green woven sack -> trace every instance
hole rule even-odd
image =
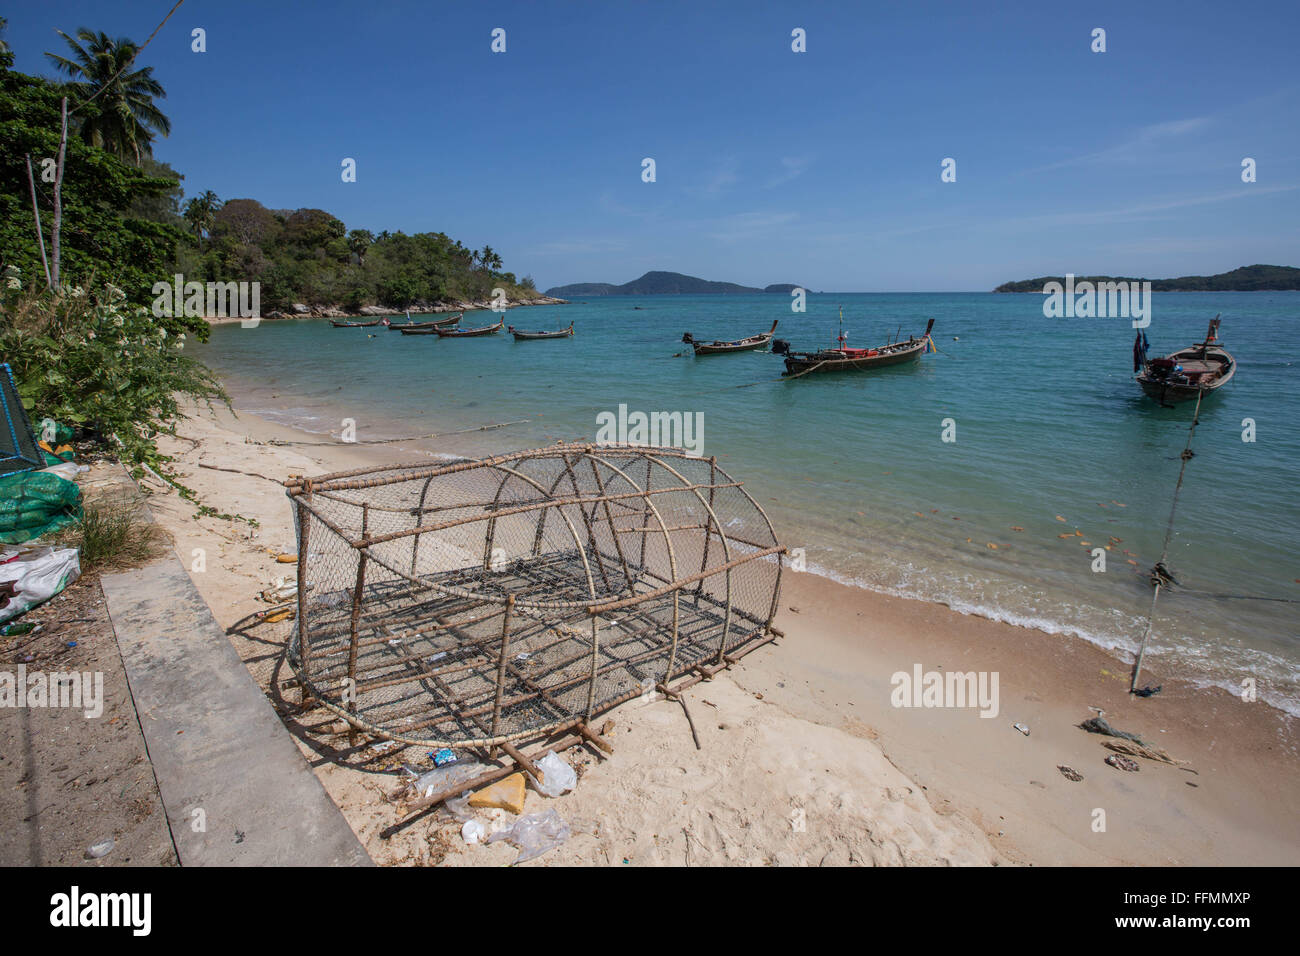
[[[81,489],[73,482],[51,473],[28,472],[0,478],[0,541],[7,543],[18,543],[50,533],[80,518]]]

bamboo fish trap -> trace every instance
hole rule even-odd
[[[771,639],[779,594],[782,549],[762,508],[713,461],[675,449],[569,444],[475,460],[353,471],[285,483],[295,511],[298,542],[298,613],[287,656],[305,692],[360,730],[416,746],[500,746],[587,724],[595,715],[680,678],[699,679]]]

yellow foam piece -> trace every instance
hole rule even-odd
[[[516,814],[522,813],[526,794],[525,778],[523,772],[517,772],[474,793],[468,800],[469,806],[477,808],[497,808],[506,810]]]

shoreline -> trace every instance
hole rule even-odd
[[[297,303],[293,313],[285,313],[278,310],[273,310],[258,320],[275,321],[294,319],[324,319],[400,317],[409,312],[413,315],[429,315],[456,312],[493,311],[493,303],[489,300],[431,304],[421,303],[418,308],[398,309],[375,305],[353,311],[332,307],[310,307],[303,305],[301,311],[297,311]],[[505,305],[506,310],[523,307],[550,305],[569,305],[571,301],[539,294],[533,298],[509,301]],[[204,316],[203,320],[211,326],[253,320],[235,316]]]
[[[1078,607],[1096,607],[1087,595],[1065,595],[1069,602],[1063,606],[1059,599],[1028,608],[1009,602],[999,603],[997,595],[972,597],[933,585],[943,579],[941,571],[931,572],[927,583],[912,581],[911,586],[869,579],[869,575],[809,558],[808,571],[856,590],[946,607],[959,614],[1004,623],[1020,629],[1045,633],[1059,639],[1084,642],[1104,653],[1116,669],[1126,670],[1132,665],[1145,621],[1141,609],[1131,608],[1134,618],[1103,628],[1070,613]],[[440,417],[427,426],[432,432],[416,437],[403,418],[381,412],[382,417],[367,416],[367,434],[383,440],[383,447],[411,449],[414,458],[441,459],[460,457],[475,458],[547,443],[539,438],[511,439],[507,434],[487,435],[510,426],[524,425],[532,419],[469,425]],[[227,377],[240,401],[254,403],[247,413],[328,442],[340,432],[336,424],[343,413],[332,398],[318,396],[304,409],[299,398],[275,385],[264,386],[231,371]],[[1252,674],[1248,661],[1231,668],[1186,656],[1187,641],[1175,640],[1178,626],[1165,622],[1148,648],[1147,662],[1199,688],[1221,688],[1231,695],[1238,690],[1239,674]],[[781,540],[792,547],[797,544],[815,550],[828,540],[814,532],[810,540],[801,519],[806,516],[783,489],[766,489],[759,497]],[[1289,684],[1278,684],[1274,670],[1258,670],[1260,699],[1292,718],[1300,719],[1300,699],[1288,692]],[[545,437],[584,442],[585,438],[569,431],[559,430]],[[1288,662],[1258,651],[1268,668],[1290,666]],[[936,542],[930,541],[929,559],[934,559]],[[918,561],[916,554],[908,554],[908,561]]]
[[[913,824],[928,811],[955,828],[931,847],[933,852],[898,862],[1010,862],[1034,864],[1293,864],[1300,839],[1300,770],[1295,721],[1274,707],[1167,677],[1156,662],[1143,671],[1164,692],[1148,701],[1128,697],[1128,666],[1086,641],[964,614],[944,606],[856,587],[810,573],[786,573],[776,625],[788,635],[702,687],[699,695],[719,709],[724,696],[737,710],[755,705],[754,732],[778,722],[783,738],[765,738],[771,754],[797,763],[815,738],[831,734],[834,754],[876,754],[913,783],[927,807],[903,804]],[[282,489],[267,480],[417,457],[404,447],[319,444],[321,436],[241,413],[236,420],[224,410],[200,413],[178,429],[195,444],[166,440],[184,481],[218,510],[259,515],[259,539],[238,541],[241,525],[191,517],[194,509],[174,496],[154,496],[155,510],[183,558],[195,547],[238,548],[217,574],[192,575],[223,627],[259,608],[255,593],[285,571],[265,550],[293,551],[292,528]],[[646,754],[685,765],[695,754],[678,713],[665,704],[636,710],[626,704],[612,714],[634,736],[655,719],[671,727],[630,746],[622,739],[614,760],[588,771],[578,804],[606,814],[608,798],[647,802],[634,794]],[[1000,712],[989,720],[972,710],[891,707],[891,674],[921,669],[993,672],[1000,676]],[[1099,706],[1115,727],[1141,734],[1198,772],[1143,760],[1136,775],[1106,767],[1100,738],[1076,728],[1094,712]],[[313,760],[329,790],[374,855],[385,814],[356,770]],[[791,800],[770,777],[749,783],[765,792],[730,792],[730,782],[683,805],[762,805]],[[486,848],[464,848],[454,838],[447,862],[487,863]],[[669,827],[653,806],[639,806],[651,829]],[[731,739],[705,743],[704,759],[715,761]],[[1095,809],[1108,812],[1108,832],[1092,831]],[[1056,769],[1061,764],[1077,769],[1085,780],[1071,783]],[[197,462],[256,474],[259,478],[197,468]],[[295,447],[245,443],[245,438],[304,443]],[[871,779],[840,784],[875,791]],[[761,845],[778,840],[778,830],[757,836]],[[553,863],[583,860],[555,851]],[[1013,722],[1029,725],[1028,738],[1012,728]],[[837,826],[833,813],[821,825]]]

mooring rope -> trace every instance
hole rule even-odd
[[[413,436],[405,436],[393,438],[359,440],[355,441],[316,441],[271,439],[258,440],[245,436],[245,444],[269,446],[314,446],[369,445],[421,440],[471,432],[492,430],[517,424],[528,423],[530,419],[522,419],[471,427],[452,431]]]
[[[1180,587],[1179,594],[1214,599],[1231,599],[1286,603],[1300,603],[1300,599],[1244,594],[1217,593]]]
[[[1136,690],[1148,641],[1153,630],[1154,615],[1161,587],[1166,580],[1173,580],[1166,569],[1166,563],[1174,526],[1178,499],[1184,479],[1186,464],[1193,456],[1191,446],[1195,430],[1199,422],[1199,409],[1205,392],[1205,388],[1198,388],[1198,395],[1192,422],[1189,427],[1187,440],[1181,456],[1180,470],[1173,496],[1170,513],[1160,560],[1151,570],[1151,577],[1154,590],[1146,628],[1140,644],[1139,651],[1130,687],[1130,694]]]

